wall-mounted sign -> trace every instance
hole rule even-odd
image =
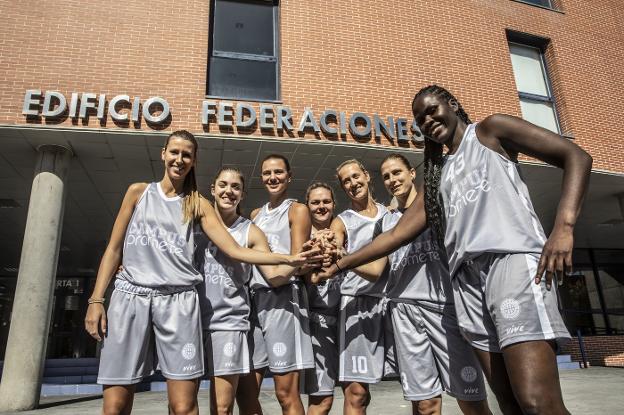
[[[258,104],[257,108],[250,104],[211,100],[203,100],[200,118],[204,129],[209,129],[212,123],[221,129],[237,129],[237,131],[272,130],[302,135],[307,133],[320,134],[330,137],[345,137],[349,133],[357,140],[379,139],[383,136],[397,144],[413,142],[418,144],[424,142],[424,137],[413,120],[388,116],[371,115],[361,112],[355,112],[351,114],[334,109],[327,109],[317,114],[310,108],[306,108],[296,120],[291,108],[283,105]],[[44,91],[32,89],[26,91],[23,103],[22,114],[30,117],[34,116],[49,119],[59,119],[63,117],[86,120],[89,116],[94,116],[103,121],[109,116],[117,123],[140,123],[142,119],[152,126],[170,121],[171,115],[170,106],[166,99],[156,96],[143,99],[126,95],[115,95],[109,99],[106,95],[87,92],[74,92],[68,97],[57,91]]]
[[[151,124],[159,124],[165,121],[170,115],[169,103],[161,97],[151,97],[143,101],[138,97],[131,98],[127,95],[117,95],[108,100],[105,94],[99,94],[85,92],[81,93],[72,93],[68,106],[66,97],[62,93],[55,91],[47,91],[43,95],[41,90],[27,90],[24,99],[22,114],[28,116],[41,116],[52,119],[66,115],[70,118],[86,119],[93,111],[98,119],[102,120],[108,115],[114,120],[120,122],[139,122],[141,117]],[[131,107],[130,114],[117,112],[121,106]]]
[[[378,139],[383,135],[390,140],[423,142],[424,138],[414,121],[409,121],[405,118],[382,117],[374,113],[372,117],[359,111],[351,114],[333,109],[326,109],[317,116],[311,108],[305,108],[295,124],[293,114],[289,106],[261,104],[258,112],[252,105],[245,103],[235,103],[222,101],[204,100],[202,107],[202,125],[208,125],[214,121],[219,127],[230,128],[249,128],[258,125],[261,130],[267,129],[301,133],[310,132],[315,134],[322,133],[333,136],[346,136],[348,130],[356,139],[366,139],[372,136]]]

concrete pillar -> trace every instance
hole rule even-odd
[[[39,153],[32,186],[20,262],[15,296],[0,388],[0,411],[33,409],[38,406],[50,323],[66,193],[67,180],[72,154],[70,150],[61,146],[45,145],[38,148]]]

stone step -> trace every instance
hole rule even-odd
[[[567,354],[565,355],[558,355],[556,356],[558,365],[560,363],[567,363],[572,362],[572,360],[571,355]]]

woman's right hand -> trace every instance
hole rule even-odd
[[[106,336],[107,328],[107,320],[106,313],[104,307],[102,303],[91,303],[88,307],[85,319],[85,329],[92,337],[98,341],[101,341],[103,336]]]

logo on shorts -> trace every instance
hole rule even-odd
[[[189,360],[193,359],[196,355],[196,348],[194,344],[192,343],[188,343],[183,346],[181,353],[184,359]]]
[[[285,355],[287,352],[287,347],[284,343],[280,342],[278,342],[274,344],[272,349],[275,356],[281,357]]]
[[[467,366],[462,369],[460,373],[461,377],[465,382],[470,383],[474,382],[477,378],[477,371],[474,367],[470,366]]]
[[[223,350],[224,355],[228,357],[233,357],[236,353],[237,349],[235,344],[231,342],[229,342],[224,345]]]
[[[502,315],[505,319],[513,319],[517,318],[520,312],[520,303],[516,300],[512,298],[506,298],[500,306],[500,310]]]

